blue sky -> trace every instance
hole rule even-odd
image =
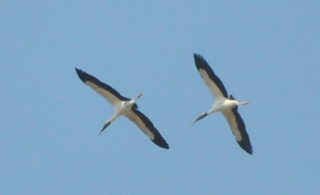
[[[139,1],[0,1],[0,84],[1,88],[0,99],[0,194],[154,194],[258,194],[262,195],[277,194],[318,194],[320,175],[319,109],[320,18],[320,1]],[[223,82],[228,92],[241,101],[251,101],[249,105],[238,109],[245,122],[254,151],[253,155],[249,155],[238,146],[222,114],[213,114],[190,127],[190,123],[202,113],[209,110],[214,102],[208,90],[196,70],[192,56],[194,52],[202,54]],[[116,120],[98,137],[104,122],[112,116],[113,108],[109,103],[80,81],[75,72],[74,67],[82,69],[118,90],[122,95],[132,98],[142,91],[143,95],[137,102],[141,111],[148,116],[169,144],[171,149],[165,150],[156,146],[130,121],[123,117]]]

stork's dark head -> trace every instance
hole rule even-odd
[[[208,115],[207,113],[203,113],[190,125],[192,125],[199,120],[202,119]]]
[[[109,121],[106,121],[102,129],[99,134],[100,135],[111,123],[111,121],[107,120]]]

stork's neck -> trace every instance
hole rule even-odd
[[[216,112],[220,112],[221,110],[221,109],[220,105],[218,105],[215,103],[212,107],[207,113],[209,115]]]

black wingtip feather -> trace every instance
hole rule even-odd
[[[198,70],[202,67],[201,66],[202,62],[208,63],[206,61],[200,54],[195,53],[193,54],[196,66]]]
[[[202,69],[206,71],[210,78],[218,87],[222,93],[225,98],[228,98],[228,95],[226,90],[224,86],[218,76],[216,76],[216,75],[207,62],[203,57],[199,54],[194,53],[194,59],[196,67],[198,70]]]
[[[79,78],[85,83],[86,79],[86,75],[87,75],[85,72],[80,69],[75,68],[76,71]]]
[[[241,148],[247,152],[247,153],[252,154],[253,152],[252,146],[250,140],[248,133],[246,132],[246,128],[244,123],[239,113],[238,112],[238,107],[236,107],[232,109],[233,115],[234,113],[236,120],[237,125],[238,123],[238,128],[241,133],[242,139],[241,141],[237,141],[237,142]]]
[[[249,154],[252,155],[253,154],[253,150],[250,144],[246,143],[247,144],[243,144],[246,142],[238,142],[239,146]]]
[[[169,149],[169,146],[165,140],[161,135],[158,130],[157,130],[149,119],[142,113],[139,110],[132,108],[132,111],[140,117],[143,122],[144,122],[146,126],[154,135],[154,139],[150,141],[162,148]]]
[[[123,96],[117,91],[113,88],[107,84],[102,82],[98,79],[91,75],[81,70],[82,69],[75,68],[76,71],[79,78],[85,83],[88,81],[90,81],[94,83],[98,86],[102,88],[103,88],[111,93],[117,97],[121,100],[123,101],[127,101],[131,99],[128,98]],[[133,106],[133,108],[138,108],[137,104],[135,103]]]

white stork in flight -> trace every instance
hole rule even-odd
[[[85,84],[89,86],[98,93],[102,96],[114,107],[114,111],[113,115],[110,119],[106,121],[102,129],[99,134],[99,135],[115,120],[122,115],[124,115],[138,126],[142,132],[146,134],[154,143],[160,147],[168,149],[170,148],[164,139],[148,118],[142,113],[138,109],[138,105],[134,102],[143,95],[141,93],[131,100],[121,95],[114,89],[110,86],[100,81],[96,78],[79,69],[75,68],[76,71],[79,77]]]
[[[202,56],[198,54],[194,54],[195,65],[199,72],[202,79],[209,89],[215,101],[211,109],[207,112],[201,114],[191,125],[210,114],[217,112],[221,112],[226,119],[236,140],[242,149],[244,149],[247,153],[252,154],[253,150],[251,145],[250,140],[245,128],[245,125],[238,111],[238,106],[245,105],[249,104],[249,102],[239,102],[231,95],[228,97],[227,91],[219,78],[215,74],[206,61]]]

